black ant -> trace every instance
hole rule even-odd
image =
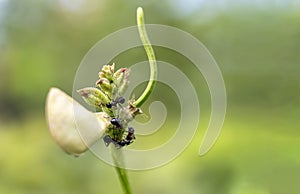
[[[120,119],[118,118],[112,118],[110,122],[111,122],[112,126],[113,125],[118,129],[122,129],[123,127]]]
[[[120,141],[122,142],[117,142],[119,146],[120,145],[122,147],[126,145],[128,145],[132,143],[135,138],[134,131],[135,130],[131,127],[128,127],[128,133],[125,140]]]
[[[107,108],[111,108],[117,106],[117,104],[124,104],[125,102],[125,98],[121,96],[122,97],[119,97],[114,100],[110,103],[107,103],[106,106]]]
[[[117,142],[112,139],[109,135],[105,135],[103,138],[103,140],[105,144],[105,146],[107,146],[108,147],[110,143],[112,143],[116,145],[117,145]]]
[[[126,145],[130,145],[133,141],[135,139],[134,130],[132,127],[128,127],[128,133],[125,139],[126,140],[119,141],[119,142],[112,139],[109,135],[105,135],[103,138],[103,140],[106,146],[109,146],[110,143],[112,143],[116,145],[117,146],[118,146],[122,147]]]
[[[128,133],[126,137],[126,140],[132,141],[134,138],[135,140],[134,129],[133,127],[128,127]]]

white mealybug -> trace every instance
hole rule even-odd
[[[79,155],[87,150],[89,146],[93,145],[97,141],[102,137],[110,124],[109,117],[106,113],[103,112],[93,113],[89,111],[82,106],[76,101],[58,88],[51,88],[47,96],[46,109],[46,117],[51,134],[55,142],[66,152],[75,156],[79,156]]]

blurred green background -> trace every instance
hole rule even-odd
[[[203,157],[198,156],[198,149],[209,120],[209,96],[205,82],[200,75],[193,74],[193,66],[179,66],[187,62],[181,56],[165,49],[156,48],[157,58],[174,64],[187,74],[197,89],[202,109],[201,122],[196,136],[186,151],[166,166],[146,171],[128,172],[134,193],[148,194],[154,193],[223,194],[300,194],[299,182],[300,178],[300,125],[299,121],[300,89],[300,1],[294,0],[231,1],[187,0],[122,1],[118,0],[85,1],[81,0],[23,0],[0,0],[0,189],[0,193],[25,194],[43,193],[56,194],[74,194],[121,193],[121,189],[113,168],[99,160],[89,152],[76,159],[63,153],[53,141],[47,128],[44,116],[44,107],[46,95],[50,87],[57,86],[71,95],[75,73],[80,62],[89,49],[99,40],[109,34],[124,27],[135,25],[135,14],[137,6],[143,6],[147,23],[171,25],[188,32],[202,41],[215,58],[223,74],[228,96],[228,109],[223,129],[219,139],[211,151]],[[147,57],[141,49],[118,57],[114,61],[121,66],[129,66]],[[157,90],[152,97],[161,96],[166,101],[176,103],[176,99],[169,100],[164,88],[158,84]],[[178,118],[176,105],[170,111],[168,122],[175,122]],[[170,124],[163,129],[172,131],[174,125]]]

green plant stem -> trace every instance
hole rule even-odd
[[[134,104],[136,107],[140,107],[147,99],[150,95],[154,88],[157,77],[157,65],[153,48],[152,47],[150,42],[145,28],[144,19],[143,9],[140,6],[137,10],[137,24],[140,37],[141,40],[147,55],[150,66],[150,78],[148,84],[146,88],[142,94],[134,103]]]
[[[157,66],[154,51],[152,47],[146,32],[144,21],[144,17],[143,10],[140,6],[137,10],[137,24],[140,37],[141,40],[147,55],[150,66],[150,78],[148,84],[146,88],[142,94],[134,103],[135,107],[140,107],[148,98],[153,90],[156,81],[157,75]],[[112,145],[110,147],[112,158],[114,163],[115,169],[118,175],[119,180],[121,184],[122,188],[124,194],[132,194],[131,190],[127,175],[127,170],[121,167],[124,167],[123,162],[123,158],[122,149],[119,149]]]
[[[126,169],[122,168],[123,164],[123,156],[122,149],[118,148],[115,147],[115,145],[111,145],[110,148],[111,153],[114,164],[115,169],[117,173],[119,180],[121,184],[122,188],[124,194],[130,194],[132,193],[131,190],[127,174]]]

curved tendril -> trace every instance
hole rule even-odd
[[[144,19],[143,9],[140,6],[137,10],[137,24],[140,37],[141,40],[147,55],[150,66],[150,78],[148,84],[146,88],[142,94],[134,103],[135,107],[139,107],[147,100],[154,88],[157,77],[157,65],[153,48],[152,47],[150,42],[145,28]]]

